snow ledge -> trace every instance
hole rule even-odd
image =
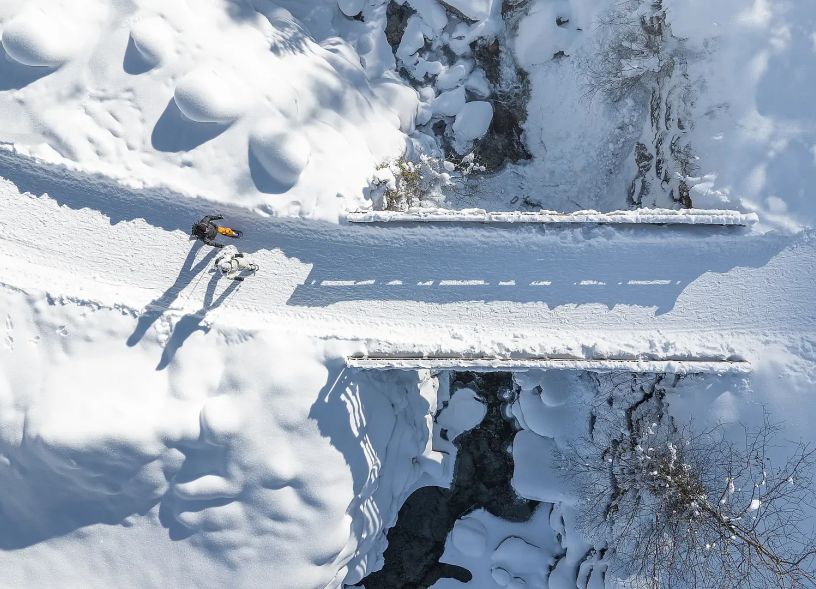
[[[583,210],[570,213],[562,213],[554,211],[520,212],[522,211],[494,212],[477,209],[454,210],[434,208],[417,208],[406,211],[354,211],[348,213],[347,220],[352,223],[428,222],[473,223],[520,223],[565,224],[593,223],[598,224],[656,224],[746,226],[759,222],[756,213],[745,213],[735,210],[697,209],[674,210],[670,209],[643,209],[602,212],[591,210]]]
[[[751,371],[751,365],[746,361],[722,359],[675,358],[669,359],[592,359],[537,357],[518,358],[486,357],[408,357],[384,356],[351,356],[346,358],[346,365],[351,368],[382,370],[415,370],[420,369],[445,370],[492,371],[516,371],[548,369],[566,369],[599,372],[629,372],[663,374],[708,374],[747,373]]]

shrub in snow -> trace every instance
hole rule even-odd
[[[484,171],[484,167],[477,162],[471,152],[457,163],[431,156],[423,153],[411,159],[405,156],[379,166],[370,182],[369,193],[376,209],[403,211],[415,207],[438,206],[444,198],[446,190],[460,191],[466,188],[470,174]]]
[[[600,92],[608,96],[612,101],[617,102],[651,86],[659,77],[669,75],[682,57],[682,46],[674,42],[667,30],[667,15],[662,6],[662,1],[640,0],[628,0],[614,6],[610,12],[600,19],[600,24],[606,31],[605,39],[598,48],[599,59],[588,66],[588,94],[592,96]]]
[[[603,398],[593,415],[591,436],[582,444],[574,445],[563,457],[562,468],[584,499],[583,530],[611,547],[617,564],[616,575],[636,577],[635,586],[652,588],[671,587],[810,587],[816,577],[816,537],[806,521],[806,510],[812,496],[812,471],[816,463],[816,450],[807,444],[796,444],[788,460],[772,461],[770,456],[778,430],[766,420],[757,431],[746,430],[743,442],[730,442],[721,426],[702,431],[689,424],[680,428],[665,412],[666,387],[661,376],[648,383],[645,377],[634,376],[629,394],[619,392],[626,386],[610,375],[602,388]]]

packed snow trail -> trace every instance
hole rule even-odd
[[[550,230],[537,227],[366,227],[264,217],[250,210],[218,206],[157,189],[129,189],[104,178],[87,176],[33,162],[12,153],[0,152],[0,190],[2,255],[0,281],[8,287],[33,293],[46,291],[52,299],[117,308],[136,313],[147,306],[129,343],[136,343],[158,319],[186,322],[187,328],[288,329],[312,336],[359,340],[376,351],[576,353],[580,355],[742,356],[760,348],[769,337],[788,340],[812,334],[816,318],[816,292],[811,281],[816,269],[816,244],[809,233],[796,235],[758,234],[738,229],[588,227]],[[209,273],[214,252],[189,239],[190,227],[202,214],[223,213],[226,223],[245,231],[239,247],[252,255],[262,270],[238,286]]]

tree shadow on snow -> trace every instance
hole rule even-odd
[[[309,418],[315,420],[322,435],[330,440],[333,446],[342,453],[351,471],[355,495],[358,496],[369,476],[376,453],[370,450],[370,444],[362,445],[361,441],[366,435],[366,420],[363,395],[361,395],[359,383],[353,379],[353,371],[347,368],[341,359],[326,364],[329,371],[327,382],[310,410]]]
[[[63,536],[83,527],[99,524],[128,526],[127,517],[136,514],[144,515],[160,501],[147,488],[142,492],[132,492],[139,489],[138,475],[154,457],[144,455],[135,448],[108,442],[102,448],[91,451],[52,447],[37,439],[24,438],[20,446],[0,445],[0,452],[9,458],[10,464],[0,469],[0,488],[4,489],[0,502],[0,550],[18,550],[52,538]]]
[[[171,98],[155,125],[151,137],[152,146],[158,151],[171,152],[189,151],[215,138],[226,130],[231,124],[211,123],[203,123],[192,121],[183,115],[176,104],[175,100]]]

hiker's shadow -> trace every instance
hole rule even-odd
[[[163,370],[172,360],[178,350],[191,335],[197,331],[201,331],[206,334],[210,330],[210,326],[203,323],[206,313],[220,306],[240,285],[241,281],[229,281],[230,283],[216,299],[215,293],[221,274],[215,269],[208,285],[201,308],[195,312],[183,316],[175,325],[169,338],[166,343],[156,370]]]
[[[173,284],[159,297],[155,299],[148,304],[144,313],[139,316],[137,326],[126,342],[129,347],[135,346],[144,336],[147,331],[173,303],[184,288],[189,285],[196,276],[209,265],[215,253],[211,248],[199,262],[194,261],[203,246],[203,242],[197,241],[193,245],[182,265],[181,269]]]

